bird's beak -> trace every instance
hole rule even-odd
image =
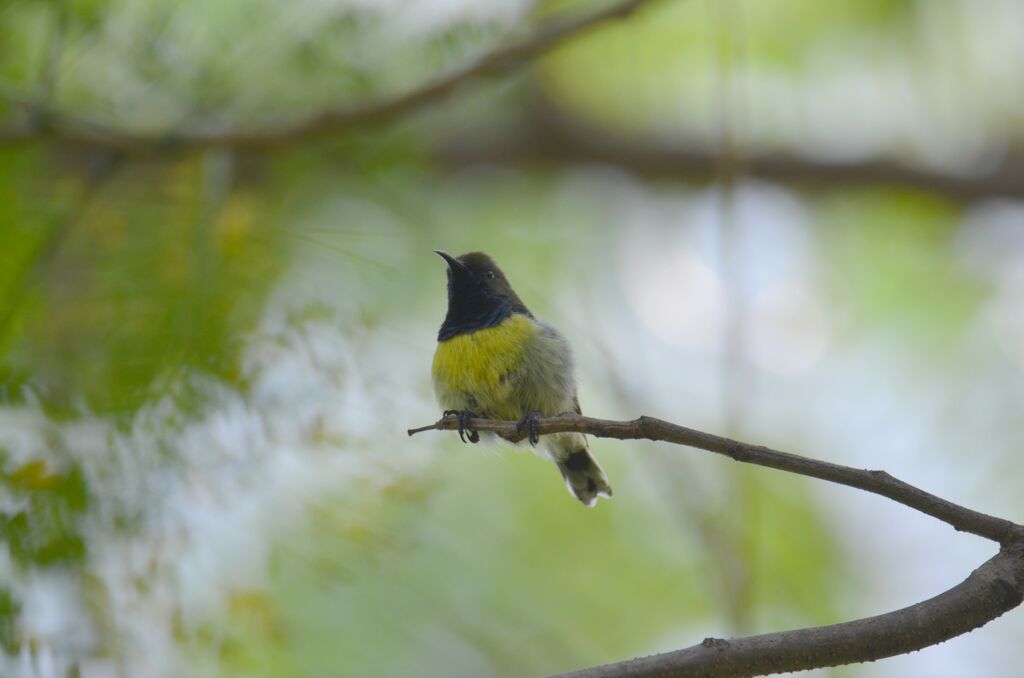
[[[435,250],[434,252],[440,256],[445,260],[452,271],[458,271],[465,270],[465,266],[454,257],[453,257],[446,252],[441,250]]]

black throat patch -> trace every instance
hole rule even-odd
[[[443,341],[456,336],[498,325],[514,313],[520,313],[532,317],[529,311],[512,289],[504,275],[490,257],[481,252],[471,252],[456,258],[441,251],[437,251],[448,263],[448,307],[447,314],[438,334],[438,341]]]
[[[494,298],[484,294],[476,295],[466,295],[461,292],[453,295],[450,290],[448,313],[438,333],[438,341],[443,341],[462,334],[466,334],[497,325],[512,315],[513,311],[512,305],[503,299]]]

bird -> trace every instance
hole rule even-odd
[[[567,412],[581,413],[577,393],[572,352],[569,343],[554,327],[536,318],[524,304],[494,260],[483,252],[471,252],[455,257],[442,250],[434,251],[447,262],[447,313],[437,335],[437,345],[432,364],[432,378],[435,394],[446,415],[458,415],[460,437],[474,443],[479,441],[479,432],[466,430],[466,423],[473,417],[518,421],[520,433],[527,429],[529,441],[556,464],[570,493],[585,506],[594,507],[599,497],[611,498],[613,493],[605,473],[591,453],[584,434],[571,432],[537,435],[537,419]]]

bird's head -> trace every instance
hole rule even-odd
[[[505,275],[490,256],[481,252],[472,252],[456,257],[436,249],[437,254],[448,263],[448,313],[438,338],[446,338],[461,333],[470,332],[497,324],[512,313],[531,314],[512,288]]]

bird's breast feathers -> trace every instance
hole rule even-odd
[[[567,342],[552,328],[524,314],[514,314],[496,326],[457,335],[438,343],[433,364],[433,382],[438,400],[445,409],[469,410],[481,416],[503,419],[516,419],[533,410],[548,416],[574,408],[575,386],[572,376],[572,359]]]
[[[476,401],[479,408],[487,400],[487,405],[508,400],[511,396],[510,375],[519,369],[529,348],[539,331],[538,325],[526,315],[514,314],[497,325],[467,333],[460,334],[438,343],[432,367],[435,388],[439,399],[448,406],[460,409],[471,407],[472,402],[459,402],[468,397]]]

